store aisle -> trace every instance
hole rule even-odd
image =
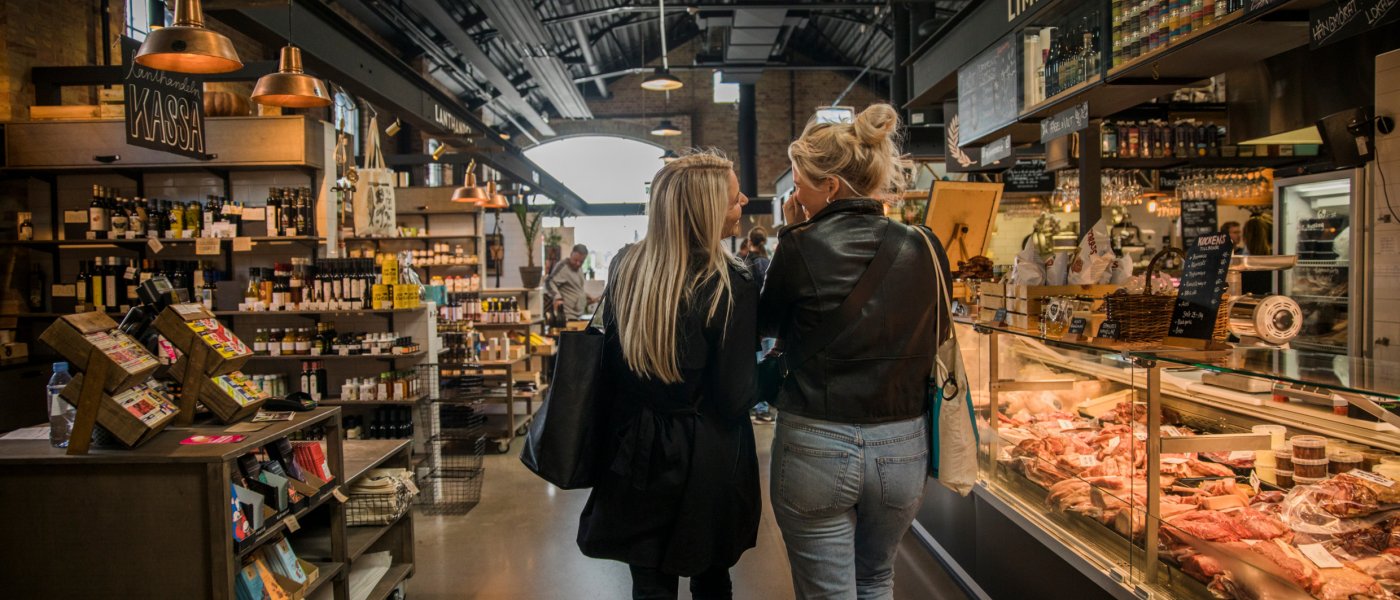
[[[465,516],[416,516],[416,572],[408,588],[411,600],[492,600],[623,599],[630,596],[630,581],[626,567],[620,563],[590,559],[580,554],[575,544],[578,515],[587,499],[588,491],[559,491],[533,475],[518,462],[519,440],[511,454],[488,456],[482,503]],[[757,432],[766,508],[755,549],[748,551],[732,572],[737,599],[774,599],[793,598],[785,552],[767,500],[768,459],[773,427],[759,426]],[[897,566],[896,599],[960,600],[966,596],[912,537],[905,537]]]

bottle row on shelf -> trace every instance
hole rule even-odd
[[[1098,74],[1101,68],[1100,30],[1101,12],[1093,9],[1072,14],[1058,25],[1027,29],[1023,40],[1027,74],[1031,79],[1026,86],[1025,106],[1031,106],[1091,79]]]
[[[312,259],[292,258],[290,263],[279,263],[272,268],[251,267],[243,302],[237,307],[241,311],[337,310],[361,310],[415,308],[421,304],[421,284],[403,281],[396,261],[387,261],[377,267],[371,259]]]
[[[1135,121],[1105,121],[1101,126],[1101,146],[1102,156],[1108,158],[1171,158],[1220,157],[1226,140],[1226,129],[1225,125],[1189,119],[1181,119],[1170,122],[1158,119]]]
[[[354,247],[356,243],[370,240],[348,240],[346,254],[351,258],[361,258],[374,259],[377,265],[387,256],[402,257],[401,262],[414,266],[459,266],[479,264],[479,256],[462,244],[451,244],[443,242],[433,243],[430,248],[392,252],[385,252],[370,248],[360,248]],[[385,238],[391,240],[412,238]]]
[[[401,336],[395,332],[353,332],[337,333],[332,322],[319,322],[314,335],[309,328],[258,328],[255,333],[252,349],[255,355],[276,356],[341,356],[413,354],[421,349],[411,336]]]
[[[1173,43],[1177,39],[1210,28],[1230,14],[1247,7],[1247,0],[1113,0],[1111,5],[1113,41],[1112,64],[1116,66]]]
[[[85,239],[107,239],[233,237],[243,235],[244,225],[258,220],[265,226],[265,235],[273,237],[311,235],[314,229],[314,201],[309,187],[293,188],[270,188],[265,207],[250,207],[222,196],[210,195],[203,200],[182,201],[127,197],[113,189],[94,184],[87,212]]]
[[[411,407],[381,407],[375,410],[367,426],[365,417],[360,415],[350,415],[342,418],[342,428],[348,439],[412,439],[415,430]]]
[[[492,324],[513,324],[526,322],[520,306],[519,298],[513,297],[478,297],[473,294],[468,294],[463,297],[448,298],[446,303],[439,307],[439,321],[449,323],[462,322]]]
[[[129,307],[140,302],[136,292],[140,284],[154,277],[165,277],[175,290],[183,290],[192,298],[203,298],[208,309],[212,304],[214,284],[223,279],[223,273],[210,267],[205,261],[133,259],[110,256],[95,258],[89,261],[79,261],[78,271],[72,292],[78,311],[91,310],[108,311],[115,309],[125,312]],[[31,303],[31,309],[38,310],[43,305],[39,303]]]
[[[452,364],[476,364],[482,362],[497,362],[522,359],[527,351],[526,345],[514,341],[511,336],[499,334],[486,334],[467,325],[445,330],[441,325],[439,330],[443,343],[443,348],[439,356],[440,362]]]
[[[342,383],[340,391],[341,402],[364,402],[407,401],[415,399],[423,395],[425,391],[415,370],[395,370],[382,372],[375,377],[349,378]]]

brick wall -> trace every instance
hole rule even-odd
[[[686,86],[671,94],[668,102],[665,94],[642,90],[639,86],[645,74],[632,75],[613,80],[608,85],[611,98],[589,100],[595,119],[587,121],[555,121],[550,124],[561,135],[602,134],[641,138],[678,151],[691,147],[712,147],[724,151],[732,159],[738,160],[738,105],[713,103],[713,70],[673,70]],[[772,195],[774,180],[788,168],[787,145],[801,130],[816,107],[829,104],[851,83],[847,74],[827,71],[765,71],[756,87],[758,134],[758,189],[760,194]],[[886,99],[883,94],[858,83],[841,103],[861,108]],[[686,132],[674,139],[649,136],[646,132],[661,118],[669,118]],[[672,65],[691,64],[698,44],[697,40],[670,53]]]
[[[33,0],[0,0],[0,120],[28,119],[28,106],[33,104],[35,94],[29,70],[36,66],[81,65],[101,64],[102,46],[99,7],[98,0],[37,1]],[[63,90],[63,104],[96,104],[96,90],[91,87],[70,87]],[[125,2],[113,0],[111,4],[110,29],[114,38],[123,31],[125,20]],[[112,46],[113,62],[120,62],[120,52],[118,47]]]

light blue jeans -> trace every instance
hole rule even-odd
[[[802,417],[788,412],[779,413],[772,450],[770,490],[775,515],[787,549],[798,600],[883,600],[893,598],[893,566],[898,543],[908,530],[920,506],[925,488],[929,457],[929,443],[925,418],[870,425],[845,424]]]

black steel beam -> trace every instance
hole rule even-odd
[[[757,176],[758,147],[756,105],[756,85],[751,83],[740,84],[739,105],[739,117],[737,127],[739,171],[738,177],[742,192],[748,196],[756,196],[758,187]]]
[[[61,105],[61,87],[72,86],[119,85],[124,81],[125,67],[118,65],[112,66],[80,66],[34,67],[31,71],[38,105]],[[263,61],[248,62],[240,69],[234,72],[201,76],[201,80],[209,82],[250,81],[277,70],[278,66],[277,61]]]
[[[476,155],[480,162],[502,173],[507,179],[528,185],[574,214],[587,214],[589,206],[581,197],[526,158],[517,146],[499,138],[498,133],[449,94],[384,49],[320,2],[293,2],[293,8],[298,34],[295,41],[302,49],[305,64],[309,71],[332,80],[343,88],[454,146]],[[211,12],[221,21],[247,34],[276,46],[288,37],[286,7],[274,8],[238,8]],[[474,140],[487,145],[478,147]]]
[[[737,8],[748,9],[778,9],[814,12],[819,11],[870,10],[882,8],[885,4],[851,3],[837,3],[807,4],[791,2],[787,3],[745,3],[740,6],[708,4],[672,4],[667,7],[677,12],[698,11],[731,11]],[[621,14],[642,12],[655,13],[660,9],[657,5],[643,6],[621,6],[587,11],[543,19],[545,25],[569,23],[573,21],[588,20]]]

